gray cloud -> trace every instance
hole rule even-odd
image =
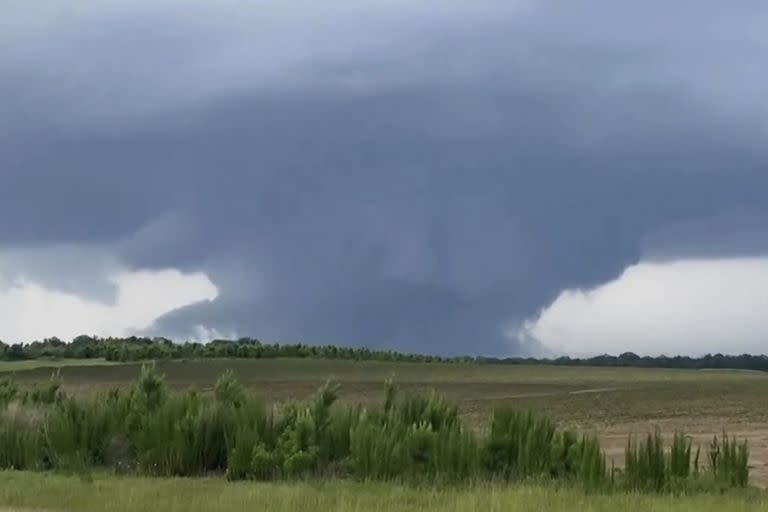
[[[531,349],[510,345],[503,332],[553,300],[561,290],[604,283],[649,253],[672,256],[719,252],[709,233],[689,226],[748,210],[751,226],[767,218],[761,191],[768,184],[761,92],[766,81],[757,50],[764,47],[760,3],[731,6],[648,3],[631,8],[595,0],[557,7],[531,2],[447,3],[441,10],[418,3],[340,2],[328,7],[249,6],[236,2],[183,8],[179,2],[109,2],[89,10],[42,2],[35,16],[21,3],[2,40],[10,50],[0,60],[0,91],[4,92],[0,110],[10,112],[13,128],[0,131],[0,219],[0,248],[59,245],[106,247],[110,257],[131,267],[204,270],[221,291],[219,300],[174,312],[155,327],[161,333],[190,334],[196,325],[268,338],[355,343],[440,352],[499,353]],[[699,242],[681,246],[685,234]],[[51,267],[37,274],[48,281]]]
[[[54,245],[40,248],[26,247],[0,251],[0,292],[5,285],[3,277],[10,276],[13,281],[31,281],[44,282],[53,289],[95,299],[110,305],[114,303],[116,290],[115,284],[107,279],[120,266],[113,253],[106,248],[95,246],[76,246]]]

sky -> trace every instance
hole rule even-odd
[[[768,67],[768,5],[761,1],[661,2],[496,0],[458,1],[385,0],[273,1],[104,0],[98,3],[8,0],[0,5],[0,320],[0,339],[8,343],[83,334],[168,336],[177,340],[248,336],[271,341],[341,344],[440,354],[535,355],[763,353],[768,339],[768,143]]]

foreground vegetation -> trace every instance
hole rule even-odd
[[[92,478],[23,472],[0,472],[0,510],[17,512],[39,510],[54,512],[144,512],[152,510],[171,512],[208,512],[212,510],[235,512],[266,510],[277,512],[314,511],[343,512],[366,512],[379,510],[389,512],[515,512],[519,511],[582,512],[712,512],[720,511],[741,512],[768,510],[768,500],[764,494],[752,491],[741,491],[722,494],[673,495],[608,493],[604,494],[586,493],[576,489],[530,484],[507,486],[494,484],[463,487],[416,488],[388,483],[360,483],[345,481],[270,483],[228,483],[219,478],[182,479],[141,478],[96,474]]]
[[[0,468],[41,470],[52,469],[89,472],[94,469],[158,476],[191,476],[220,472],[232,480],[265,480],[339,477],[421,484],[470,483],[497,481],[553,480],[595,489],[686,491],[747,486],[749,476],[747,444],[724,436],[695,451],[690,440],[679,433],[668,448],[658,433],[629,442],[626,448],[626,467],[622,472],[608,466],[596,438],[560,429],[550,419],[506,406],[495,407],[490,422],[475,430],[462,424],[457,407],[435,394],[399,394],[391,381],[387,384],[382,403],[370,406],[336,404],[336,387],[326,383],[310,400],[281,407],[267,406],[244,389],[230,371],[222,375],[211,394],[169,392],[162,376],[148,365],[132,388],[83,397],[66,397],[57,379],[24,391],[7,378],[0,385]]]
[[[164,359],[168,360],[214,358],[270,359],[279,358],[318,358],[344,360],[432,363],[469,363],[517,365],[545,365],[586,367],[621,367],[687,369],[736,369],[758,371],[768,371],[768,355],[737,355],[709,354],[702,357],[673,356],[641,357],[633,353],[625,353],[618,356],[602,355],[584,359],[566,357],[550,358],[494,358],[475,356],[448,357],[355,347],[323,345],[263,343],[256,338],[243,338],[236,340],[215,340],[206,344],[194,342],[175,343],[168,339],[136,337],[124,338],[101,338],[82,335],[67,343],[57,338],[51,338],[26,344],[18,343],[10,345],[0,342],[0,361],[11,361],[63,359],[102,359],[114,362],[132,362]]]
[[[458,406],[462,421],[472,427],[483,428],[495,407],[510,405],[520,408],[544,411],[561,425],[573,429],[611,435],[603,446],[613,454],[623,450],[628,432],[644,433],[658,424],[667,434],[681,429],[696,435],[697,442],[705,443],[724,428],[756,439],[752,447],[757,460],[768,460],[768,448],[759,439],[768,438],[768,374],[727,370],[703,371],[653,369],[491,365],[440,363],[425,363],[286,358],[266,359],[209,358],[196,360],[159,360],[153,364],[163,373],[170,388],[181,391],[193,388],[205,392],[212,391],[219,376],[230,369],[247,389],[280,403],[310,396],[329,376],[341,384],[340,403],[371,405],[380,401],[383,380],[393,376],[403,393],[426,393],[433,389]],[[59,372],[64,389],[69,395],[84,396],[106,392],[113,388],[129,389],[140,375],[142,363],[112,363],[99,359],[73,360],[60,359],[0,362],[0,376],[12,376],[22,389],[28,389],[48,380],[53,371]],[[768,474],[759,466],[754,474],[768,485]]]

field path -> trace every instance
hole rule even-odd
[[[563,395],[578,395],[620,391],[626,388],[618,387],[602,387],[600,388],[591,388],[579,390],[565,391],[566,390],[559,391],[537,392],[526,393],[507,395],[487,396],[482,398],[482,400],[498,400],[515,399],[532,398],[549,397]],[[469,401],[477,401],[478,397],[467,397],[462,400]]]

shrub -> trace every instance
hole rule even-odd
[[[479,477],[481,472],[479,447],[476,437],[471,431],[459,428],[438,431],[434,440],[434,451],[432,455],[434,478],[441,481],[458,482]]]
[[[162,405],[167,395],[167,391],[164,377],[158,372],[153,364],[151,365],[143,365],[140,376],[134,387],[134,405],[138,408],[144,411],[153,411]]]
[[[594,489],[615,485],[631,491],[673,491],[715,484],[720,487],[746,487],[749,476],[747,443],[727,436],[714,438],[706,455],[710,464],[700,471],[698,447],[692,460],[692,440],[678,432],[667,449],[658,430],[639,442],[630,437],[626,450],[626,468],[618,474],[613,467],[609,472],[597,438],[558,430],[554,422],[544,416],[507,407],[495,408],[487,435],[480,437],[462,425],[456,407],[437,394],[399,396],[391,380],[386,381],[382,404],[368,408],[337,405],[338,386],[328,381],[306,402],[289,404],[279,415],[243,388],[230,371],[220,377],[211,396],[193,392],[169,393],[164,379],[153,366],[144,366],[134,386],[128,391],[113,390],[90,399],[64,396],[57,376],[22,399],[12,380],[0,380],[0,469],[88,471],[95,466],[150,475],[189,476],[223,471],[229,480],[291,478],[333,475],[346,475],[367,480],[396,480],[405,483],[454,483],[480,480],[546,478],[570,481]]]
[[[433,432],[451,428],[458,424],[458,408],[454,405],[449,404],[438,394],[432,392],[429,396],[413,395],[407,397],[388,411],[390,420],[406,425],[411,425],[427,423]]]
[[[553,453],[553,445],[557,446],[554,423],[549,419],[537,416],[530,412],[524,412],[505,407],[494,410],[491,426],[491,431],[485,449],[485,466],[490,472],[508,478],[519,479],[543,475],[550,471],[554,464],[550,458]],[[567,468],[567,464],[560,464],[561,469]]]
[[[403,440],[407,431],[402,425],[387,424],[376,421],[376,415],[369,415],[366,411],[362,411],[361,416],[350,432],[350,468],[354,475],[366,479],[392,479],[401,474],[406,462]]]
[[[228,370],[220,376],[215,385],[214,392],[215,397],[218,402],[225,405],[230,405],[236,408],[241,407],[245,401],[245,394],[243,388],[231,370]]]
[[[277,476],[279,460],[276,453],[268,450],[263,443],[257,443],[254,447],[252,451],[250,463],[250,472],[255,479],[260,480],[271,480]]]
[[[311,447],[306,450],[298,450],[286,455],[283,464],[283,468],[284,474],[288,477],[304,477],[309,476],[316,467],[318,460],[318,453],[316,447]]]

